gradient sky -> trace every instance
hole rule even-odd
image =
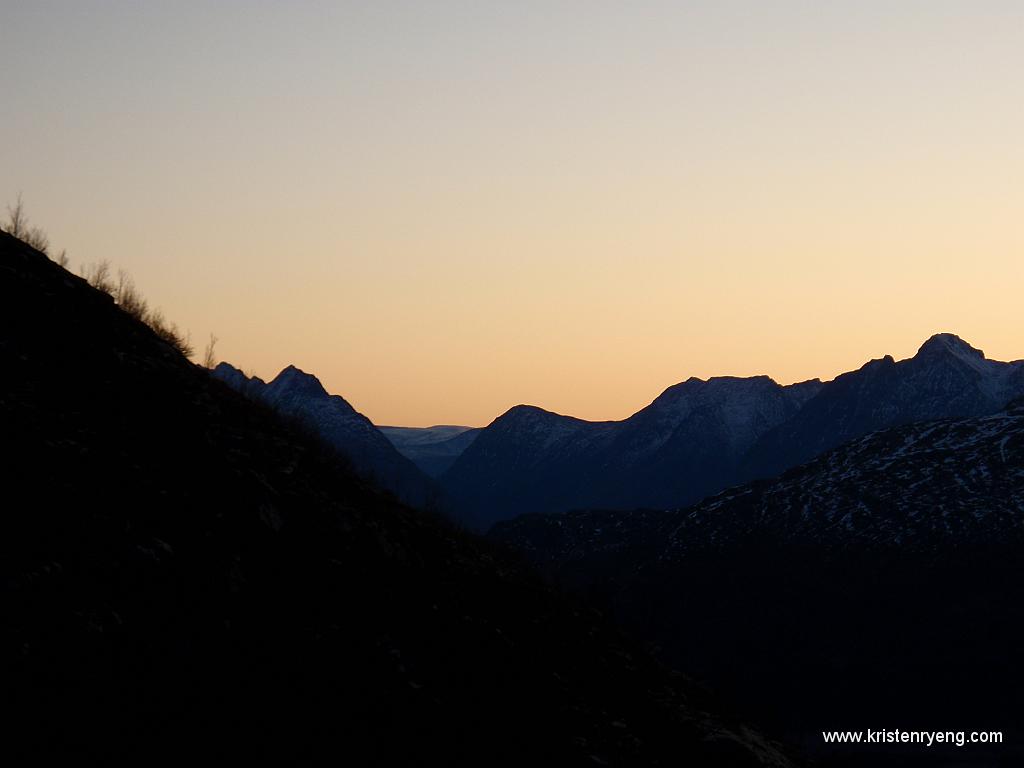
[[[201,343],[211,331],[219,335],[218,356],[268,379],[289,362],[308,370],[379,424],[485,423],[521,401],[590,419],[625,418],[671,384],[692,376],[769,374],[782,383],[839,373],[887,353],[906,358],[933,332],[952,330],[999,359],[1024,358],[1024,2],[905,2],[403,2],[0,2],[0,202],[22,192],[29,215],[78,266],[104,258],[131,271],[143,292]]]

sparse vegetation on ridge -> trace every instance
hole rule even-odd
[[[115,279],[109,261],[103,260],[82,266],[82,276],[90,285],[110,295],[119,307],[133,317],[149,326],[158,336],[187,358],[191,358],[195,351],[189,331],[182,332],[174,322],[167,320],[161,309],[150,307],[128,272],[119,268]],[[70,260],[65,249],[55,256],[49,256],[49,237],[41,227],[30,226],[21,193],[19,193],[15,204],[7,206],[8,218],[0,229],[39,251],[63,268],[69,269]],[[216,362],[212,352],[217,338],[211,334],[211,340],[204,354],[204,367],[211,369]]]

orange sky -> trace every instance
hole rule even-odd
[[[311,371],[378,423],[421,425],[441,423],[483,424],[520,401],[591,419],[625,418],[673,383],[692,376],[768,374],[782,382],[835,375],[886,353],[906,358],[932,333],[952,330],[998,359],[1024,358],[1024,185],[1024,5],[1009,2],[715,3],[319,3],[128,4],[42,1],[5,10],[0,32],[5,118],[0,124],[0,194],[10,201],[22,190],[30,215],[78,265],[105,257],[131,271],[147,296],[201,341],[213,330],[221,358],[268,378],[289,362]]]

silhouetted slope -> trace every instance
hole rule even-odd
[[[103,295],[9,236],[0,234],[0,422],[3,426],[4,513],[0,550],[4,605],[0,644],[5,754],[25,758],[27,752],[77,762],[268,759],[293,763],[516,765],[786,765],[779,751],[754,733],[705,713],[700,692],[629,647],[595,613],[577,608],[484,545],[395,502],[345,471],[326,447],[289,429],[273,411],[248,400],[186,361]]]
[[[590,595],[672,659],[690,658],[693,670],[712,685],[731,692],[754,715],[823,752],[820,730],[876,727],[882,722],[917,728],[1002,729],[1008,733],[1006,747],[956,752],[894,750],[894,765],[999,765],[996,755],[1024,757],[1019,741],[1008,736],[1024,721],[1024,659],[1021,654],[1024,612],[1019,596],[1024,583],[1024,400],[989,416],[908,424],[862,436],[774,479],[736,487],[682,511],[584,512],[547,516],[529,515],[495,526],[492,536],[527,554],[555,580]],[[886,750],[836,749],[869,764],[886,756]]]
[[[362,414],[356,411],[341,395],[329,395],[316,377],[290,365],[281,371],[269,384],[256,377],[249,377],[223,361],[214,369],[213,374],[247,396],[259,398],[284,414],[300,419],[351,462],[356,471],[396,494],[402,500],[415,506],[424,506],[437,500],[438,490],[432,481],[411,461],[396,450],[390,441]]]

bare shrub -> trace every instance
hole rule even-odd
[[[119,269],[117,281],[113,289],[112,295],[115,301],[122,309],[133,317],[145,323],[148,310],[147,302],[135,285],[130,275],[124,269]]]
[[[218,339],[215,335],[211,333],[209,342],[205,348],[202,362],[203,368],[212,369],[216,366],[217,362],[215,355],[214,349]]]
[[[166,320],[161,310],[157,309],[148,312],[145,321],[158,336],[187,358],[192,356],[194,352],[190,336],[186,334],[182,334],[175,323]]]
[[[66,250],[62,249],[60,253],[57,256],[53,257],[53,261],[59,266],[66,269],[69,267],[70,260],[66,253]]]
[[[0,229],[15,237],[44,254],[48,254],[49,244],[49,237],[41,227],[30,227],[28,218],[26,214],[21,193],[19,192],[15,205],[7,205],[8,220]]]
[[[104,260],[102,261],[84,266],[82,275],[91,286],[113,296],[116,287],[111,276],[111,269],[108,261]]]
[[[45,231],[38,227],[31,227],[24,231],[21,237],[22,241],[44,254],[48,254],[49,244],[49,239]]]
[[[28,220],[24,211],[24,207],[21,193],[19,192],[14,206],[7,205],[8,216],[8,220],[3,229],[9,234],[20,239],[24,235],[27,228]]]
[[[83,265],[82,276],[92,287],[110,295],[118,307],[134,318],[146,324],[162,339],[187,358],[195,354],[190,335],[181,332],[176,324],[167,320],[160,309],[150,309],[147,302],[129,274],[123,269],[118,270],[116,281],[113,277],[109,261],[104,260],[90,264]],[[49,245],[45,232],[38,228],[28,228],[20,193],[14,207],[8,206],[8,222],[3,229],[45,254]],[[211,333],[210,342],[205,351],[204,364],[212,368],[215,363],[214,349],[217,339]],[[63,251],[53,260],[62,267],[68,266],[67,251]]]

